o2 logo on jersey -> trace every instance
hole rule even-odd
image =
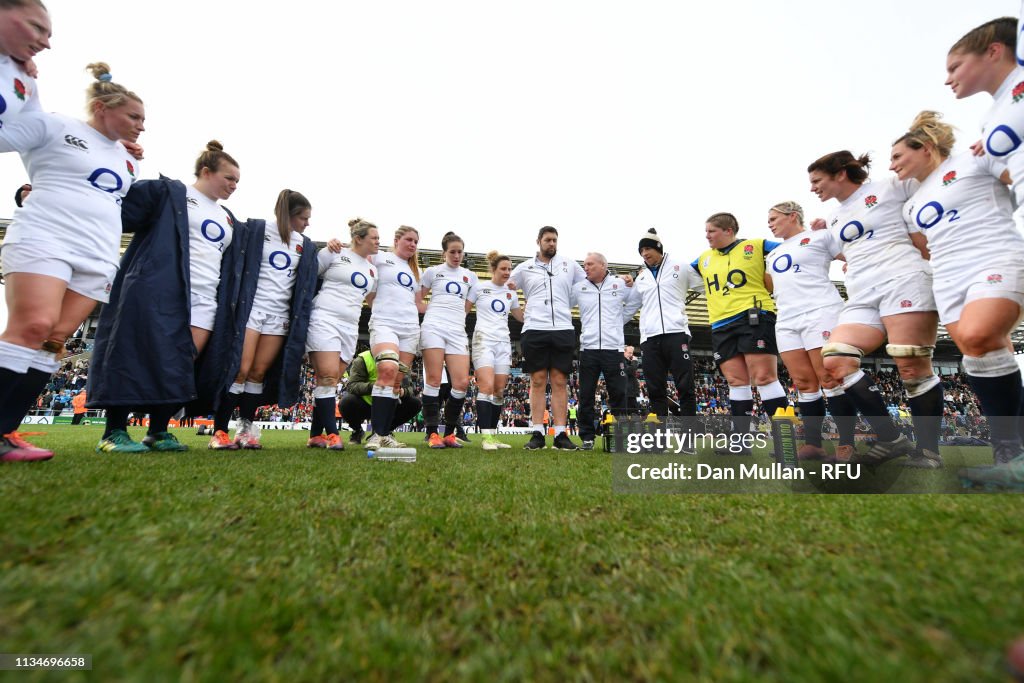
[[[1021,144],[1021,139],[1013,129],[1005,125],[1000,125],[995,127],[988,136],[986,140],[985,146],[988,153],[995,157],[1003,157],[1013,152],[1019,148]]]
[[[958,211],[954,209],[946,211],[941,204],[935,201],[931,201],[921,207],[917,212],[915,219],[915,223],[923,230],[929,229],[935,226],[945,217],[951,223],[959,220]]]
[[[855,220],[849,222],[841,228],[840,233],[841,240],[846,243],[851,243],[862,237],[870,240],[873,236],[873,230],[865,230],[863,224]]]
[[[445,286],[445,292],[450,295],[457,296],[462,299],[462,288],[459,282],[449,281]]]
[[[269,264],[275,269],[281,271],[291,269],[292,261],[288,252],[278,250],[271,253],[268,258]]]
[[[203,222],[200,229],[201,233],[206,240],[217,245],[219,251],[223,251],[224,246],[223,241],[226,235],[226,230],[219,224],[215,221],[208,219]]]
[[[368,278],[362,273],[357,271],[352,273],[350,280],[353,287],[361,290],[365,296],[367,293],[369,282]]]
[[[783,254],[774,260],[772,264],[772,270],[777,273],[783,273],[787,272],[792,268],[795,273],[800,271],[800,264],[794,264],[792,257],[788,254]]]
[[[87,180],[94,188],[110,193],[117,192],[123,188],[123,182],[120,176],[115,172],[109,169],[104,168],[100,168],[93,171]],[[106,179],[106,176],[110,176],[116,184],[110,186],[110,180]],[[104,179],[102,183],[100,179]]]
[[[498,299],[492,299],[490,306],[492,311],[498,314],[503,314],[506,312],[506,308],[505,304],[502,300]]]
[[[7,104],[5,99],[0,94],[0,115],[4,114],[7,109]],[[0,123],[0,126],[2,126],[2,123]]]
[[[411,291],[413,290],[413,278],[410,273],[403,272],[399,272],[396,277],[396,279],[399,285]]]

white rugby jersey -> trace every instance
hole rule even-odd
[[[258,283],[253,308],[268,314],[283,317],[290,317],[291,300],[297,275],[297,269],[303,254],[303,235],[292,230],[287,246],[282,242],[276,221],[267,219],[265,228],[264,241]]]
[[[523,293],[527,303],[524,321],[523,331],[536,330],[564,330],[573,329],[570,296],[571,289],[574,284],[586,278],[585,272],[579,264],[560,255],[556,254],[547,264],[536,258],[525,261],[516,266],[510,277]]]
[[[904,218],[908,225],[916,226],[927,237],[933,273],[946,279],[982,263],[1006,259],[1019,264],[1024,256],[1024,238],[1016,228],[1012,216],[1013,208],[1010,190],[997,178],[1006,169],[1003,161],[987,155],[976,157],[969,150],[950,157],[931,173],[904,208]]]
[[[394,253],[382,251],[375,256],[374,260],[378,273],[377,290],[372,306],[371,321],[380,321],[408,327],[409,330],[419,329],[419,315],[416,305],[415,294],[419,284],[407,261],[398,257]]]
[[[842,203],[828,220],[828,230],[846,259],[847,265],[846,287],[851,296],[861,289],[909,273],[929,270],[928,263],[910,240],[907,227],[902,218],[903,206],[917,187],[917,181],[900,181],[894,176],[885,180],[866,182]]]
[[[0,152],[19,151],[34,186],[30,200],[14,212],[14,218],[4,241],[10,244],[27,241],[49,245],[55,254],[70,252],[91,257],[101,262],[118,265],[121,234],[121,203],[139,171],[137,162],[118,141],[111,140],[80,120],[56,114],[32,112],[24,113],[0,127]]]
[[[655,275],[647,265],[642,267],[634,282],[627,305],[627,312],[635,312],[636,306],[640,305],[640,317],[639,324],[642,343],[650,337],[665,334],[683,332],[690,334],[685,306],[689,289],[703,289],[703,278],[687,263],[673,258],[666,252]]]
[[[447,329],[453,328],[465,330],[466,302],[475,302],[479,283],[478,278],[474,273],[463,267],[451,268],[446,263],[426,269],[420,281],[421,287],[430,292],[430,299],[423,321],[423,327],[432,326],[436,328]]]
[[[335,254],[325,248],[318,251],[318,274],[323,280],[323,285],[313,301],[314,310],[324,310],[342,322],[358,324],[364,299],[370,293],[376,290],[377,280],[377,268],[365,258],[346,248]]]
[[[497,285],[491,280],[479,284],[476,294],[476,321],[474,335],[490,341],[510,341],[510,334],[508,325],[509,311],[520,308],[518,294],[504,285]]]
[[[7,55],[0,54],[0,127],[16,120],[20,113],[37,112],[41,110],[36,83],[34,79],[23,72],[18,64]]]
[[[805,230],[783,241],[766,256],[766,272],[771,276],[773,284],[773,296],[776,302],[778,323],[793,318],[806,311],[843,303],[843,299],[829,277],[830,264],[841,251],[831,232],[825,230],[811,231]]]
[[[1005,162],[1010,172],[1013,190],[1019,206],[1024,199],[1024,154],[1021,150],[1021,144],[1024,139],[1024,68],[1018,66],[1008,76],[993,95],[994,99],[992,106],[984,119],[982,138],[985,148],[986,154]]]
[[[581,324],[580,349],[585,350],[611,350],[622,351],[624,347],[624,334],[623,327],[636,311],[639,305],[639,299],[635,299],[626,309],[630,291],[623,279],[609,274],[599,284],[586,279],[574,284],[571,293],[571,303],[579,308]]]
[[[222,254],[231,243],[233,238],[233,224],[227,211],[217,203],[192,186],[187,186],[186,190],[189,230],[190,288],[192,293],[215,300],[220,279]]]

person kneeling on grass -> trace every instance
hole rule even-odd
[[[368,350],[356,356],[348,370],[349,380],[347,386],[347,392],[340,401],[340,411],[344,420],[352,428],[353,432],[350,438],[351,443],[360,443],[364,434],[361,425],[371,416],[371,394],[377,379],[377,369],[373,354]],[[420,399],[412,395],[412,386],[409,376],[404,376],[401,388],[399,401],[395,411],[390,429],[392,430],[416,417],[422,408]]]

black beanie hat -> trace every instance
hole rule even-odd
[[[654,228],[650,228],[639,241],[638,250],[647,247],[653,248],[660,253],[664,253],[662,244]]]

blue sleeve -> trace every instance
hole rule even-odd
[[[777,242],[768,240],[764,240],[763,250],[766,255],[782,244],[781,242]]]
[[[690,264],[691,267],[700,275],[699,259],[700,258],[693,260]]]

